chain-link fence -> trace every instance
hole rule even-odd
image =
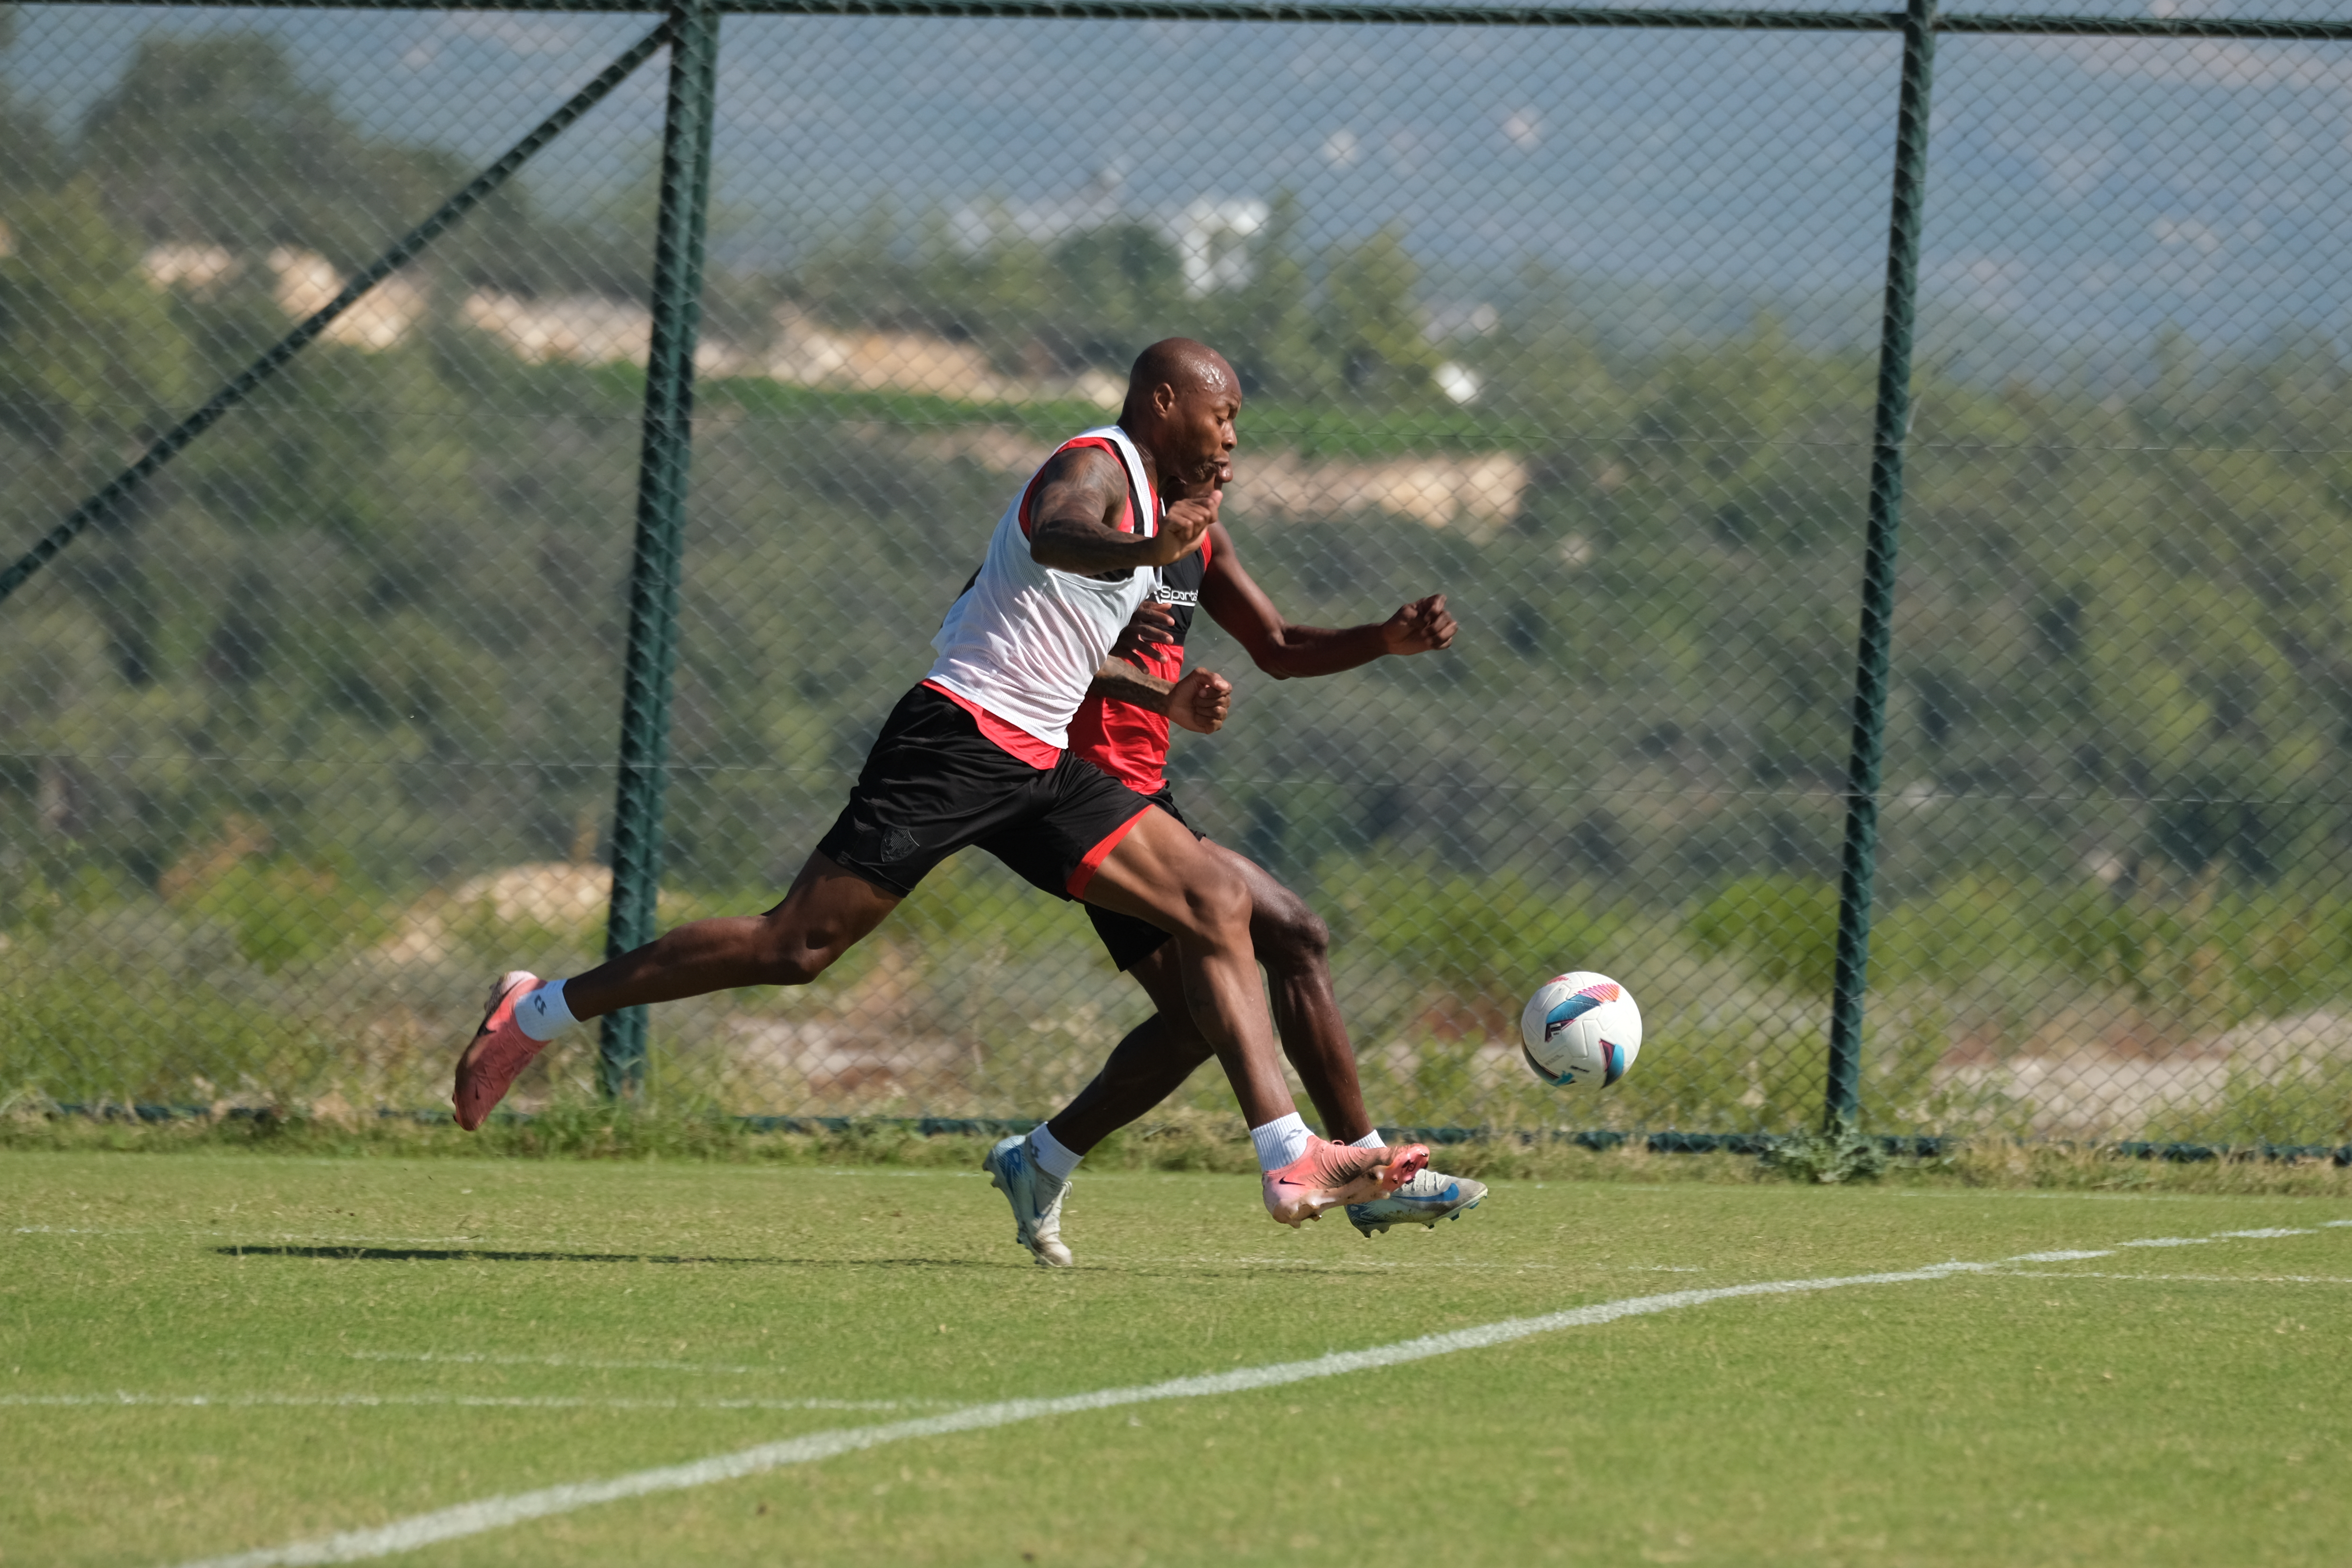
[[[659,921],[767,907],[818,838],[1007,499],[1056,439],[1110,416],[1132,352],[1177,331],[1222,346],[1249,394],[1227,513],[1242,562],[1294,621],[1353,626],[1441,591],[1464,627],[1454,649],[1277,685],[1203,617],[1191,656],[1238,685],[1224,732],[1178,738],[1171,776],[1195,823],[1276,871],[1323,914],[1374,1114],[1385,1123],[1788,1131],[1846,1104],[1871,1131],[2339,1143],[2352,1114],[2352,625],[2351,25],[2105,15],[1976,21],[1835,9],[1774,20],[1685,12],[1136,13],[1096,16],[730,15],[716,56],[709,201],[696,198],[693,71],[672,71],[666,165],[663,47],[717,16],[48,5],[0,11],[0,428],[7,547],[62,546],[0,606],[0,1086],[68,1102],[436,1104],[494,969],[576,972],[604,948],[621,778],[667,783],[622,812],[623,891],[661,831]],[[1058,1104],[1150,1005],[1108,966],[1081,914],[965,854],[816,985],[656,1009],[647,1092],[748,1113],[1013,1116]],[[1517,1063],[1517,1003],[1562,966],[1618,974],[1643,1002],[1649,1042],[1635,1072],[1601,1099],[1562,1099]],[[463,187],[482,198],[180,451],[177,422]],[[684,387],[697,383],[677,623],[661,625],[661,531],[684,426],[645,413]],[[581,1031],[524,1080],[520,1104],[596,1080],[596,1038]],[[1904,225],[1924,179],[1914,375],[1887,377],[1912,351]],[[466,184],[572,100],[511,182]],[[1856,637],[1893,626],[1888,675],[1864,679],[1857,742]],[[1895,565],[1891,614],[1862,615],[1874,566]],[[639,752],[625,770],[614,739],[627,684]],[[176,460],[104,489],[160,440]]]

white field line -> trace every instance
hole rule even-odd
[[[0,1395],[0,1407],[109,1407],[163,1406],[197,1408],[320,1407],[359,1408],[425,1406],[550,1410],[706,1410],[878,1412],[939,1406],[951,1402],[922,1399],[859,1401],[835,1399],[669,1399],[347,1393],[325,1394],[165,1394],[118,1391],[110,1393],[43,1395]]]
[[[1453,1258],[1407,1259],[1355,1256],[1333,1259],[1301,1256],[1265,1256],[1197,1254],[1138,1257],[1120,1260],[1123,1266],[1201,1266],[1227,1268],[1254,1268],[1302,1272],[1329,1273],[1343,1270],[1378,1271],[1483,1272],[1523,1273],[1551,1272],[1587,1274],[1626,1273],[1697,1273],[1709,1271],[1705,1266],[1567,1264],[1530,1262],[1507,1263],[1465,1261]]]
[[[2268,1239],[2317,1234],[2313,1228],[2267,1227],[2215,1233],[2212,1239]],[[2340,1225],[2347,1222],[2327,1222],[2330,1226]]]
[[[189,1563],[184,1568],[286,1568],[369,1560],[614,1500],[709,1485],[891,1443],[1150,1402],[1244,1392],[1398,1364],[1500,1344],[1538,1334],[1742,1297],[1804,1293],[1854,1286],[1911,1282],[1995,1268],[1997,1264],[1951,1263],[1913,1270],[1858,1276],[1777,1281],[1635,1298],[1316,1358],[1055,1398],[994,1402],[902,1422],[817,1433],[678,1465],[462,1504],[378,1527]]]
[[[2081,1279],[2234,1284],[2262,1283],[2265,1284],[2352,1285],[2352,1277],[2247,1276],[2178,1274],[2152,1274],[2084,1271],[2046,1272],[2014,1271],[2014,1278],[2054,1280]]]
[[[468,1502],[366,1529],[184,1563],[181,1568],[295,1568],[372,1560],[606,1502],[705,1486],[893,1443],[1151,1402],[1246,1392],[1397,1365],[1511,1342],[1536,1335],[1743,1298],[1803,1294],[1856,1287],[1935,1280],[1964,1274],[1995,1274],[2052,1255],[2028,1254],[1988,1263],[1954,1261],[1910,1270],[1760,1282],[1625,1299],[1310,1359],[1058,1397],[990,1403],[899,1422],[821,1432],[676,1465]],[[2224,1233],[2243,1239],[2315,1234],[2309,1229]],[[2112,1249],[2063,1253],[2069,1259],[2114,1256]],[[2337,1220],[2328,1226],[2352,1226],[2352,1220]]]
[[[657,1410],[884,1412],[937,1406],[952,1402],[929,1399],[749,1398],[712,1399],[606,1398],[578,1396],[485,1396],[431,1394],[164,1394],[115,1391],[107,1393],[41,1395],[0,1395],[0,1407],[173,1407],[225,1409],[298,1407],[342,1408],[404,1407],[504,1408],[542,1410]],[[2158,1274],[2102,1271],[2040,1271],[2010,1268],[2009,1264],[2060,1262],[2115,1256],[2108,1250],[2020,1255],[1981,1270],[1998,1277],[2032,1279],[2352,1286],[2352,1277]],[[353,1359],[481,1363],[583,1368],[760,1372],[782,1369],[698,1367],[688,1363],[588,1362],[570,1358],[415,1354],[354,1352]]]
[[[646,1475],[670,1477],[775,1452],[788,1456],[751,1466],[753,1470],[799,1463],[883,1442],[1136,1403],[1242,1391],[1378,1367],[1497,1344],[1561,1328],[1588,1325],[1743,1296],[1799,1293],[1852,1286],[1937,1279],[1957,1272],[1997,1273],[2004,1265],[1954,1262],[1901,1273],[1768,1282],[1635,1298],[1326,1357],[1053,1399],[1000,1402],[886,1426],[824,1433]],[[165,1394],[116,1392],[42,1395],[0,1395],[0,1407],[171,1407],[211,1408],[434,1406],[541,1409],[897,1410],[944,1401],[699,1400],[419,1394]],[[352,1561],[350,1557],[270,1556],[224,1558],[210,1565]],[[643,1489],[662,1490],[705,1481],[674,1480]],[[726,1468],[709,1473],[710,1480],[752,1471]],[[578,1488],[559,1488],[524,1499],[577,1492]],[[804,1454],[799,1450],[814,1442],[821,1447]]]

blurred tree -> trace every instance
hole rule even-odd
[[[1251,238],[1249,280],[1239,289],[1211,296],[1198,308],[1208,321],[1211,341],[1224,348],[1241,378],[1245,394],[1282,401],[1304,401],[1329,384],[1333,378],[1318,344],[1307,268],[1298,250],[1305,216],[1297,196],[1284,191],[1273,197],[1268,222]]]
[[[79,132],[77,165],[95,178],[117,222],[151,243],[210,243],[252,258],[279,247],[319,251],[344,270],[362,265],[462,185],[476,169],[449,152],[373,142],[340,113],[328,92],[305,83],[279,40],[257,34],[192,38],[151,37],[142,41],[116,88],[93,105]],[[646,271],[650,229],[623,235],[611,225],[560,223],[536,212],[523,184],[510,183],[437,244],[423,264],[474,285],[527,293],[573,290],[637,293]]]
[[[1415,297],[1420,273],[1399,231],[1391,226],[1357,246],[1338,247],[1328,259],[1319,315],[1319,340],[1329,367],[1345,391],[1359,397],[1390,399],[1424,393],[1441,355],[1424,335],[1422,312]]]
[[[984,309],[968,291],[975,268],[972,258],[958,254],[944,234],[944,218],[936,215],[925,222],[915,258],[902,251],[898,216],[887,199],[877,199],[854,222],[824,232],[805,261],[790,277],[785,289],[829,325],[856,330],[920,322],[958,336],[970,335],[972,321]]]
[[[0,202],[8,202],[18,195],[53,187],[62,176],[64,165],[63,149],[44,119],[34,110],[17,102],[4,82],[0,82]],[[18,23],[17,7],[0,5],[0,53],[14,46]],[[7,215],[0,211],[0,222],[5,222]]]
[[[193,392],[193,354],[167,304],[141,274],[136,243],[110,226],[90,182],[79,179],[54,192],[19,192],[7,207],[10,245],[0,259],[0,434],[15,450],[5,507],[10,532],[26,538],[53,524],[76,502],[138,456],[153,434],[183,412]],[[156,679],[162,600],[138,534],[154,498],[141,493],[102,515],[66,564],[63,575],[89,605],[103,632],[109,663],[126,686],[145,687]]]
[[[1053,309],[1041,324],[1041,342],[1059,368],[1097,367],[1123,372],[1136,352],[1169,331],[1167,324],[1187,315],[1182,290],[1182,262],[1175,247],[1159,228],[1141,222],[1124,221],[1082,230],[1060,241],[1049,253]]]
[[[328,93],[303,83],[279,43],[257,34],[190,38],[150,37],[140,44],[119,84],[92,108],[81,131],[80,159],[123,226],[151,241],[207,242],[250,253],[285,245],[315,247],[346,268],[373,256],[409,213],[421,213],[438,195],[438,171],[413,153],[371,144],[337,114]]]
[[[36,440],[71,468],[112,463],[140,429],[181,409],[192,391],[187,342],[163,297],[142,277],[136,241],[111,225],[95,182],[82,177],[52,193],[19,194],[7,213],[11,244],[0,261],[0,425]]]

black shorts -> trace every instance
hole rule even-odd
[[[1123,973],[1158,951],[1171,938],[1171,934],[1139,917],[1087,905],[1087,914],[1117,969]],[[1164,784],[1158,793],[1141,798],[1167,812],[1200,839],[1205,837],[1187,821],[1178,808],[1169,787]]]
[[[897,704],[871,749],[847,804],[817,848],[846,869],[886,890],[905,897],[939,863],[964,847],[982,847],[1038,888],[1066,899],[1076,898],[1129,826],[1150,807],[1149,801],[1066,750],[1053,769],[1038,770],[983,738],[972,715],[936,690],[919,685]]]

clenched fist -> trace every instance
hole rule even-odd
[[[1386,653],[1403,656],[1449,647],[1458,630],[1458,623],[1446,612],[1444,594],[1432,595],[1400,607],[1379,629]]]
[[[1180,727],[1203,734],[1213,733],[1221,728],[1229,714],[1233,687],[1226,678],[1206,670],[1195,670],[1185,675],[1169,694],[1168,710],[1170,720]]]

